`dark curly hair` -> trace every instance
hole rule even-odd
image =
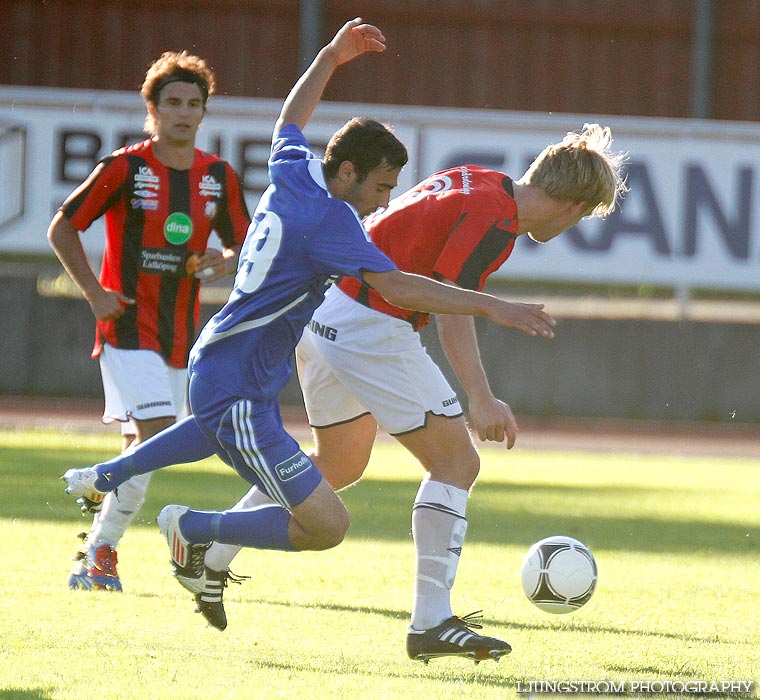
[[[408,162],[408,154],[406,149],[393,133],[391,127],[374,120],[362,117],[354,117],[333,135],[328,143],[323,161],[325,174],[329,178],[335,177],[342,162],[349,160],[353,165],[361,182],[369,172],[381,165],[392,168],[401,168]]]
[[[166,51],[157,60],[152,63],[147,72],[141,90],[141,94],[146,103],[157,104],[161,90],[169,83],[179,81],[197,84],[203,96],[204,109],[209,96],[215,92],[215,77],[213,72],[203,59],[184,50],[180,52]],[[155,123],[150,114],[146,117],[145,132],[155,134]]]

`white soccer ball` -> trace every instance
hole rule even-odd
[[[521,571],[522,585],[526,595],[532,603],[545,612],[560,614],[572,612],[583,606],[592,596],[596,588],[598,577],[597,567],[593,554],[584,544],[577,540],[566,536],[552,536],[535,543],[528,551],[523,561]]]

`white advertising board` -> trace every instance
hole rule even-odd
[[[522,237],[511,259],[496,275],[507,278],[584,282],[654,283],[682,288],[704,287],[760,291],[760,240],[759,203],[760,125],[736,123],[444,109],[380,105],[324,103],[317,110],[306,134],[316,146],[323,145],[335,129],[356,113],[392,122],[397,134],[410,150],[410,162],[400,177],[399,192],[430,173],[452,165],[470,163],[488,166],[518,178],[539,150],[590,120],[612,127],[616,149],[628,152],[627,177],[631,191],[616,212],[603,221],[587,220],[548,244],[539,246]],[[144,108],[138,94],[57,89],[0,87],[0,252],[47,252],[46,229],[58,205],[91,171],[98,159],[126,143],[141,140]],[[267,182],[266,165],[272,126],[280,108],[279,101],[215,96],[199,133],[198,146],[221,154],[241,175],[251,211]],[[98,223],[82,236],[88,252],[97,255],[102,249],[102,224]]]
[[[523,236],[513,256],[498,273],[505,277],[586,282],[648,283],[690,288],[760,289],[760,240],[759,201],[760,127],[753,125],[726,124],[676,120],[595,118],[612,129],[615,149],[629,153],[626,171],[630,191],[616,211],[604,220],[589,219],[547,244],[538,246]],[[532,160],[547,144],[558,141],[567,130],[576,130],[594,117],[566,115],[551,117],[510,115],[498,129],[433,126],[424,131],[421,171],[435,171],[461,162],[475,162],[520,177]]]

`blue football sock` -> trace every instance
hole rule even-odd
[[[191,544],[202,544],[210,542],[216,539],[219,529],[219,522],[223,513],[215,511],[204,511],[188,510],[179,518],[179,526],[182,534]]]
[[[203,543],[211,541],[261,549],[269,549],[287,551],[295,551],[288,535],[288,527],[291,516],[287,510],[276,504],[270,504],[243,511],[226,511],[222,513],[195,511],[189,510],[181,517],[180,526],[182,533],[191,543]]]
[[[96,470],[100,475],[95,482],[95,488],[104,491],[111,491],[133,476],[150,472],[172,465],[194,462],[208,457],[215,453],[215,445],[201,430],[193,416],[188,416],[140,444],[133,450],[96,466]]]

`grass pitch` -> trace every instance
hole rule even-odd
[[[220,700],[226,698],[497,699],[514,697],[532,681],[754,681],[753,691],[731,697],[756,697],[760,673],[760,508],[760,460],[515,451],[483,447],[481,477],[468,507],[469,529],[452,601],[458,614],[484,609],[484,632],[509,640],[515,651],[499,663],[443,659],[426,666],[408,660],[403,649],[414,575],[409,510],[422,473],[402,447],[379,443],[364,482],[342,494],[354,519],[347,541],[333,551],[299,554],[245,550],[233,564],[233,571],[253,577],[243,585],[226,589],[229,628],[221,634],[193,613],[193,599],[169,576],[167,548],[153,521],[162,506],[170,502],[223,510],[246,491],[245,483],[214,459],[154,474],[146,504],[118,549],[125,594],[69,591],[65,584],[78,532],[89,525],[63,490],[59,476],[69,466],[83,466],[112,456],[119,440],[116,435],[0,431],[0,520],[6,548],[0,562],[0,700]],[[567,534],[588,544],[597,559],[601,579],[593,599],[582,609],[567,616],[542,613],[524,598],[518,577],[522,556],[532,542],[553,534]]]

